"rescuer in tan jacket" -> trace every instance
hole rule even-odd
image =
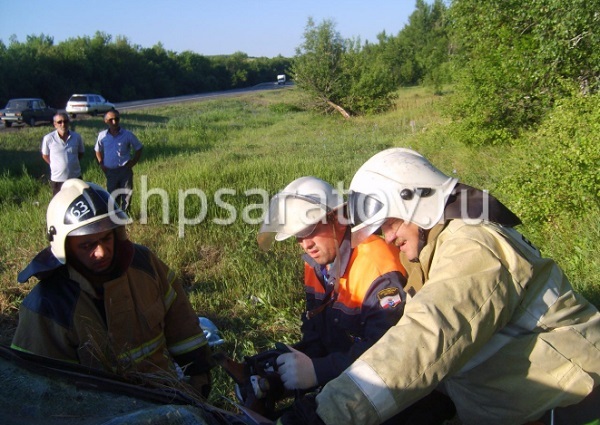
[[[600,312],[576,292],[555,262],[545,257],[512,227],[521,222],[506,207],[487,193],[462,184],[443,174],[418,153],[408,149],[394,148],[376,154],[357,171],[350,186],[349,204],[355,244],[381,227],[387,242],[400,248],[402,261],[408,272],[407,292],[412,295],[399,322],[336,379],[329,382],[315,400],[305,399],[297,403],[292,413],[280,419],[280,423],[291,424],[300,417],[307,424],[377,424],[400,412],[435,389],[445,391],[454,402],[462,424],[522,424],[532,421],[547,424],[586,424],[599,417],[600,353]]]

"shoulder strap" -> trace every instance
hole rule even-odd
[[[512,227],[521,224],[521,220],[501,202],[486,191],[483,191],[461,183],[458,183],[455,187],[447,202],[444,212],[444,219],[483,220],[499,224],[508,227]]]

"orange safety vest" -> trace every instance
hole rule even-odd
[[[360,310],[366,295],[374,280],[386,273],[399,271],[405,278],[407,274],[399,259],[399,251],[397,247],[386,244],[382,238],[376,235],[372,235],[353,249],[348,265],[340,277],[333,307],[343,309],[349,312]],[[305,288],[307,292],[313,293],[316,299],[324,299],[327,291],[315,273],[313,267],[305,262]],[[332,271],[333,276],[336,271]]]

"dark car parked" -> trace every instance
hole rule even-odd
[[[52,122],[54,116],[57,112],[57,110],[51,107],[47,106],[44,100],[39,98],[20,98],[9,100],[5,108],[0,113],[0,118],[6,127],[11,127],[13,123],[25,123],[31,126],[35,126],[37,122]]]

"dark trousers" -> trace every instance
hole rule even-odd
[[[53,192],[53,196],[57,194],[61,189],[64,182],[60,182],[50,181],[50,185]],[[83,177],[79,176],[75,178],[81,179]]]
[[[120,206],[123,211],[127,212],[129,208],[133,191],[133,172],[131,168],[126,166],[106,170],[107,188],[108,192],[115,198],[116,203]],[[116,191],[119,192],[112,193]]]

